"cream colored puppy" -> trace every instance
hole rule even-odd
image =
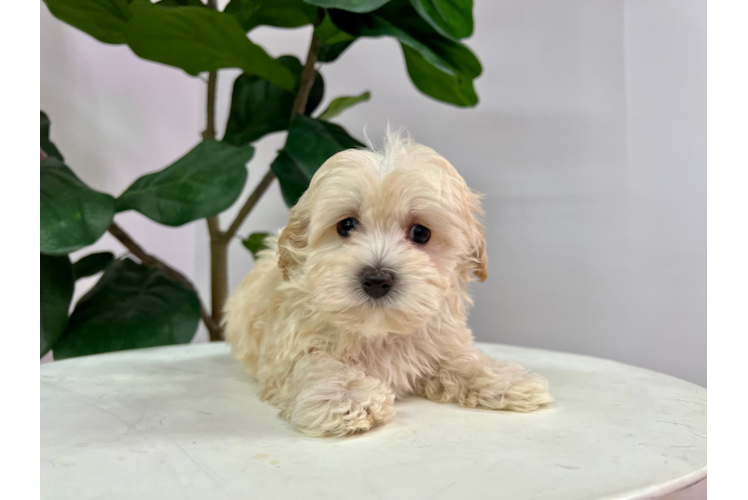
[[[226,337],[236,357],[244,362],[262,386],[262,399],[280,408],[280,416],[308,436],[341,436],[366,430],[393,419],[395,398],[413,393],[441,403],[453,403],[472,408],[533,411],[551,402],[545,379],[528,373],[517,363],[499,363],[475,348],[465,313],[471,302],[466,289],[474,274],[482,282],[487,276],[484,231],[477,219],[482,214],[479,199],[449,162],[431,149],[390,133],[382,153],[369,150],[347,150],[332,156],[316,173],[307,191],[290,211],[288,224],[260,255],[256,265],[228,301],[225,318]]]

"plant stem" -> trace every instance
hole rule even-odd
[[[202,136],[204,140],[215,139],[216,134],[215,129],[215,104],[217,80],[217,71],[213,71],[209,73],[207,88],[207,102],[206,109],[207,113],[206,122],[206,129],[203,131]]]
[[[300,84],[298,93],[294,102],[290,119],[291,122],[298,115],[303,115],[305,110],[309,95],[313,85],[316,76],[314,67],[317,62],[319,51],[322,45],[322,41],[313,34],[310,44],[305,64],[302,71]]]
[[[213,321],[220,325],[223,318],[223,311],[228,295],[228,243],[221,238],[211,239],[210,246],[211,272],[211,301],[212,317]],[[211,335],[209,340],[214,341],[222,340],[222,335],[215,337]]]
[[[228,295],[228,279],[227,250],[228,244],[220,229],[218,216],[207,218],[210,240],[211,278],[211,299],[212,321],[219,326],[222,320],[224,304]],[[214,140],[216,135],[215,126],[215,107],[217,76],[217,72],[213,71],[209,73],[206,104],[206,127],[202,134],[203,140]],[[209,330],[210,341],[222,341],[222,333],[220,328],[216,330]],[[214,1],[211,8],[215,8]]]
[[[228,294],[228,241],[220,230],[219,225],[218,216],[207,218],[207,222],[210,238],[211,283],[211,300],[212,320],[215,324],[220,325],[223,317],[223,310]],[[221,328],[218,330],[209,332],[210,341],[219,341],[223,339]]]
[[[223,309],[228,293],[227,244],[220,229],[218,216],[207,218],[210,242],[211,278],[211,300],[212,320],[217,326],[221,324]],[[208,78],[206,106],[206,127],[202,134],[203,140],[214,140],[216,135],[215,124],[215,107],[217,80],[217,71],[211,71]],[[223,338],[221,328],[214,330],[209,330],[210,341],[219,341]],[[208,0],[207,7],[217,11],[217,0]]]
[[[135,256],[145,265],[149,267],[156,267],[162,270],[164,274],[170,279],[181,284],[197,294],[200,307],[201,318],[212,336],[215,332],[220,335],[221,330],[217,323],[213,320],[205,308],[200,299],[195,286],[182,274],[169,266],[162,261],[144,251],[142,247],[137,243],[116,223],[112,222],[107,230],[118,240]]]

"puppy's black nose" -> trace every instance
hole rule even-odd
[[[376,299],[380,298],[389,293],[394,285],[394,275],[391,271],[375,268],[366,268],[361,275],[361,279],[362,287],[366,294]]]

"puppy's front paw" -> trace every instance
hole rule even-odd
[[[301,395],[292,411],[289,419],[294,428],[311,437],[327,437],[344,436],[366,431],[377,425],[384,424],[392,420],[395,413],[393,393],[379,381],[370,377],[350,381],[345,387],[340,387],[337,382],[326,383],[322,382]]]
[[[546,379],[538,375],[528,373],[519,364],[509,364],[504,367],[488,385],[484,379],[477,387],[469,389],[465,405],[490,409],[515,411],[520,412],[529,412],[538,410],[545,407],[553,401],[548,389],[548,383]]]

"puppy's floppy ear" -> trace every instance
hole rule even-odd
[[[281,270],[285,280],[289,280],[290,274],[304,262],[305,258],[305,252],[308,240],[308,228],[309,224],[308,213],[302,205],[302,199],[290,210],[288,224],[283,230],[278,240],[278,250],[279,256],[278,265]]]
[[[480,200],[483,196],[476,193],[471,193],[470,201],[472,221],[471,225],[472,241],[471,240],[472,248],[471,259],[473,272],[480,282],[484,282],[488,276],[486,248],[485,231],[478,218],[484,214],[481,205]]]

